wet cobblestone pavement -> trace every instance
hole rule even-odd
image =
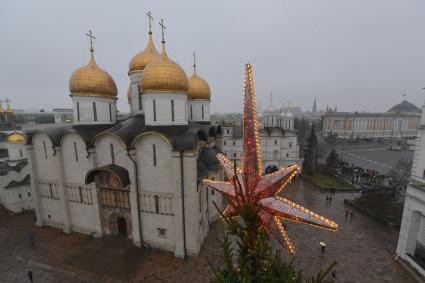
[[[298,203],[303,206],[335,221],[341,226],[338,232],[331,232],[306,225],[286,222],[288,234],[297,247],[296,262],[298,268],[302,268],[307,274],[314,274],[321,268],[327,267],[333,260],[337,260],[336,273],[337,282],[378,282],[411,283],[415,282],[405,270],[393,259],[398,232],[382,225],[354,210],[354,220],[345,222],[345,213],[344,198],[353,199],[357,193],[343,192],[334,194],[331,205],[326,205],[325,199],[326,193],[308,183],[298,180],[284,193],[285,197]],[[76,233],[66,235],[53,228],[38,228],[33,226],[33,215],[29,214],[15,217],[0,212],[0,282],[28,282],[27,271],[32,269],[35,283],[46,282],[121,282],[120,280],[105,277],[100,274],[93,273],[71,267],[63,263],[68,256],[88,241],[88,236]],[[217,240],[220,225],[215,224],[210,231],[199,256],[185,261],[174,258],[172,253],[154,250],[138,265],[132,282],[207,282],[210,274],[207,258],[213,263],[217,263],[220,253]],[[36,240],[34,249],[30,248],[28,236],[30,231],[34,233]],[[319,241],[327,243],[326,254],[323,258],[320,254]]]

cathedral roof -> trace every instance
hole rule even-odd
[[[43,133],[47,134],[53,145],[56,146],[60,145],[61,139],[66,133],[75,133],[79,135],[83,139],[87,146],[90,146],[93,139],[97,134],[111,127],[111,124],[105,124],[101,125],[67,125],[35,130],[28,133],[28,143],[31,144],[33,136],[39,133]]]
[[[106,134],[111,134],[121,139],[125,144],[128,149],[132,147],[134,142],[139,135],[148,132],[156,133],[163,136],[169,140],[174,149],[178,150],[180,149],[185,150],[195,148],[199,139],[207,141],[209,136],[214,136],[220,132],[222,128],[205,123],[199,123],[191,122],[187,125],[159,126],[149,126],[145,125],[144,115],[138,115],[123,121],[121,121],[111,126],[110,124],[98,125],[66,125],[62,126],[36,130],[28,133],[28,143],[32,143],[33,136],[38,133],[44,133],[48,135],[54,147],[60,145],[61,139],[66,133],[77,133],[85,142],[87,147],[92,146],[98,136]]]
[[[139,135],[148,132],[156,133],[162,135],[170,142],[174,149],[178,150],[179,149],[183,150],[192,149],[197,146],[198,139],[207,141],[209,136],[210,136],[219,129],[214,126],[203,124],[190,122],[188,125],[152,126],[145,125],[145,120],[143,115],[138,115],[116,124],[112,127],[102,132],[101,134],[112,134],[121,138],[128,148],[131,148]],[[211,128],[216,130],[210,132]]]
[[[25,159],[24,161],[20,161],[20,162],[13,166],[11,166],[7,163],[5,162],[1,162],[0,165],[0,176],[3,176],[7,174],[8,172],[13,171],[20,172],[28,163]]]
[[[30,183],[30,176],[29,174],[25,176],[25,178],[20,181],[17,181],[13,180],[7,185],[3,188],[8,189],[18,187],[25,185],[29,185]]]
[[[201,181],[207,176],[208,172],[216,170],[219,168],[219,163],[217,158],[217,154],[221,152],[219,148],[215,146],[211,148],[204,146],[205,147],[201,148],[198,156],[197,165],[197,179],[199,182]]]
[[[405,112],[409,113],[410,112],[417,113],[421,113],[421,109],[420,109],[415,105],[414,104],[407,101],[408,100],[403,100],[402,102],[397,104],[388,110],[388,112],[392,113],[399,112]]]

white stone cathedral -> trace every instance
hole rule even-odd
[[[92,44],[90,51],[90,62],[73,73],[69,82],[70,96],[73,102],[74,124],[35,131],[28,135],[27,151],[31,177],[31,192],[33,197],[38,226],[46,225],[62,229],[65,233],[78,232],[100,237],[106,235],[122,235],[131,239],[136,246],[145,245],[174,252],[177,257],[198,254],[211,222],[218,217],[213,201],[221,205],[220,195],[200,187],[203,178],[223,179],[215,156],[222,144],[221,128],[210,124],[210,89],[208,83],[197,74],[195,63],[192,76],[188,78],[182,67],[168,57],[163,35],[161,54],[155,48],[150,29],[146,49],[134,56],[129,65],[130,86],[127,94],[130,107],[130,119],[117,121],[117,88],[111,76],[96,64]]]

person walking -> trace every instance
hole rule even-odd
[[[331,274],[332,278],[332,281],[335,281],[336,279],[336,270],[333,270]]]
[[[33,282],[33,273],[30,269],[27,273],[28,279],[29,277],[30,282]]]
[[[350,216],[350,223],[353,219],[353,215],[354,215],[353,211],[351,211]]]
[[[35,238],[33,233],[31,232],[30,231],[29,238],[31,248],[34,248],[35,242]]]
[[[326,244],[322,242],[320,242],[321,250],[321,255],[324,256],[326,252]]]

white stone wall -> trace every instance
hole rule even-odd
[[[72,193],[75,189],[71,189],[79,186],[85,189],[85,177],[88,171],[93,168],[94,154],[89,155],[86,149],[86,145],[80,136],[75,133],[66,133],[61,140],[61,144],[63,157],[64,177],[63,181],[66,192],[68,194]],[[88,233],[95,232],[100,233],[102,232],[99,216],[98,206],[96,194],[96,189],[93,185],[91,191],[91,196],[93,200],[91,203],[78,202],[70,201],[70,198],[68,197],[71,226],[73,231]]]
[[[117,115],[116,100],[107,98],[99,97],[90,97],[72,96],[73,105],[74,119],[74,124],[111,124],[115,123],[117,119]],[[93,108],[93,103],[97,104],[96,105],[97,121],[95,121],[94,113]],[[78,117],[78,111],[79,113],[79,120]],[[78,102],[78,107],[76,106]],[[111,106],[111,111],[109,110]]]
[[[208,100],[198,99],[196,100],[188,100],[188,104],[187,111],[188,111],[187,116],[189,121],[198,121],[196,122],[205,121],[210,121],[210,101]]]
[[[32,140],[34,149],[34,170],[38,180],[35,180],[36,188],[39,192],[41,190],[41,186],[38,181],[41,180],[48,182],[52,182],[56,183],[62,181],[58,179],[60,168],[57,161],[58,155],[54,155],[54,151],[52,147],[52,144],[48,136],[40,133],[34,136]],[[41,205],[42,209],[40,210],[41,214],[36,216],[42,223],[56,227],[62,228],[64,219],[64,211],[60,204],[59,199],[40,197]]]
[[[177,93],[144,93],[142,96],[142,102],[145,115],[145,121],[147,125],[187,125],[187,94]],[[174,102],[174,121],[172,121],[172,112],[171,103],[172,99]],[[154,102],[155,100],[156,116],[154,118]]]
[[[175,196],[179,187],[179,183],[173,180],[173,164],[175,161],[172,157],[172,148],[168,141],[164,138],[155,134],[148,134],[138,139],[135,145],[136,149],[136,153],[135,158],[137,162],[139,170],[139,190],[141,194],[140,201],[142,211],[141,217],[143,240],[153,246],[171,251],[175,251],[175,243],[176,239],[174,227],[175,209]],[[155,212],[154,203],[154,195],[162,196],[164,194],[169,194],[173,199],[171,211],[168,215]],[[158,229],[166,229],[166,236],[160,237]],[[154,166],[154,145],[156,154],[156,166]],[[149,192],[152,197],[148,199],[145,197]]]

